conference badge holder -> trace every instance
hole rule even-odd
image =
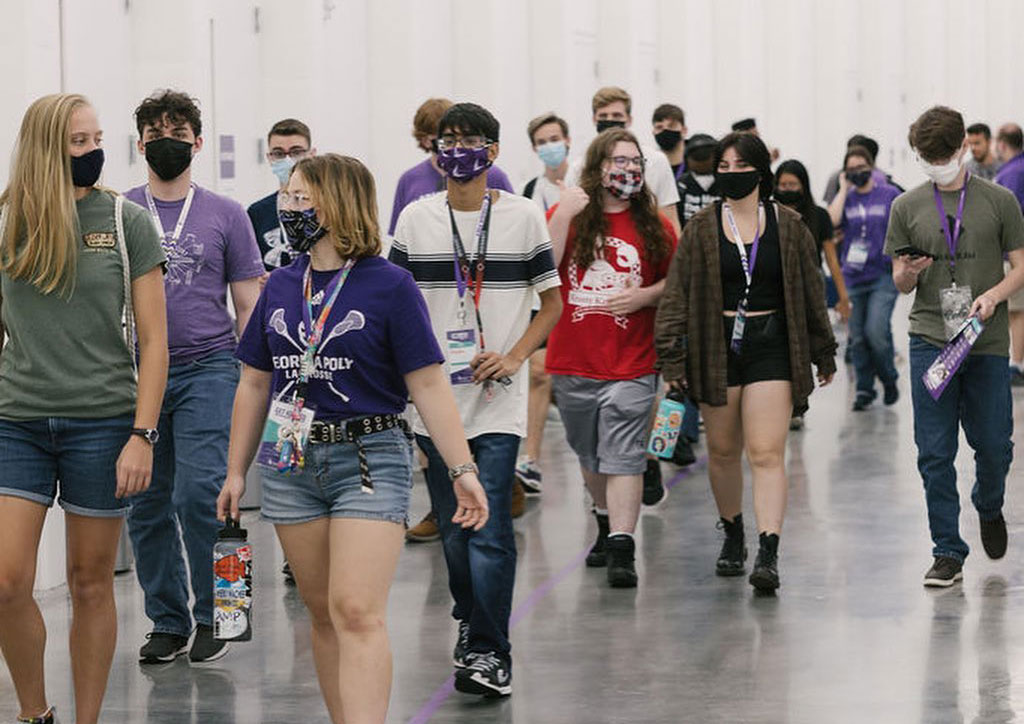
[[[937,402],[953,377],[966,359],[971,349],[984,329],[984,325],[978,316],[969,316],[952,337],[922,377],[923,383],[933,399]]]
[[[866,239],[860,238],[851,243],[846,259],[846,264],[852,271],[860,271],[864,269],[870,254],[870,246]]]
[[[944,323],[944,330],[946,339],[951,340],[963,326],[969,315],[973,300],[971,290],[969,286],[958,285],[954,282],[950,287],[940,289],[939,293],[941,310]]]
[[[304,458],[315,414],[315,410],[304,404],[298,420],[294,420],[295,401],[274,400],[270,405],[257,457],[257,464],[274,472],[285,473],[301,471],[304,465]]]
[[[446,333],[447,354],[449,367],[450,381],[452,385],[473,384],[473,371],[471,364],[477,353],[477,338],[475,329],[468,327],[460,329],[450,330]]]

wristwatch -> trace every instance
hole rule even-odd
[[[146,440],[151,445],[155,445],[159,439],[159,433],[157,429],[147,428],[133,428],[131,431],[133,435],[139,436]]]
[[[479,469],[474,462],[470,461],[456,466],[448,470],[448,474],[451,481],[455,481],[459,477],[467,473],[479,474]]]

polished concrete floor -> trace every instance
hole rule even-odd
[[[450,619],[445,567],[438,544],[409,545],[402,558],[392,594],[390,620],[396,669],[389,722],[629,723],[848,722],[1008,722],[1024,711],[1024,499],[1017,489],[1022,467],[1015,463],[1008,485],[1009,554],[1002,562],[988,562],[979,546],[977,520],[968,501],[972,464],[969,450],[960,449],[965,537],[974,549],[962,585],[946,591],[926,591],[920,582],[930,560],[923,495],[915,468],[909,399],[857,414],[847,411],[852,391],[842,369],[836,384],[814,394],[805,430],[791,435],[787,448],[792,495],[781,548],[782,587],[777,598],[756,598],[744,579],[720,579],[712,572],[720,541],[705,471],[700,463],[685,475],[666,465],[663,471],[673,487],[665,503],[642,514],[638,538],[641,584],[635,591],[608,589],[601,571],[582,568],[582,554],[594,535],[579,476],[558,422],[550,424],[544,457],[545,493],[516,524],[520,556],[514,615],[514,694],[504,701],[486,701],[453,693],[447,682],[454,626]],[[277,572],[281,561],[271,530],[251,517],[246,523],[257,543],[256,636],[212,666],[191,668],[183,659],[162,669],[140,669],[134,655],[149,627],[133,577],[119,577],[117,585],[121,630],[103,722],[184,723],[328,722],[314,678],[306,615],[294,589],[284,586]],[[44,595],[44,611],[51,635],[46,668],[53,699],[67,713],[70,695],[66,642],[68,606],[63,590]],[[13,715],[13,694],[8,677],[0,672],[0,722]],[[423,486],[416,486],[415,516],[426,508]],[[906,355],[905,324],[897,323],[898,346]],[[1018,390],[1015,402],[1019,421],[1024,413],[1024,395]],[[906,319],[906,300],[901,300],[895,319]]]

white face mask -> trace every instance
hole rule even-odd
[[[927,177],[935,183],[939,185],[947,185],[953,181],[959,173],[963,165],[963,154],[961,150],[945,164],[930,164],[917,154],[917,161],[920,167]]]

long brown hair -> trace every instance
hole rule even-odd
[[[298,172],[309,185],[311,199],[319,211],[318,216],[320,223],[327,231],[340,257],[357,259],[377,255],[381,252],[380,229],[378,220],[375,184],[372,174],[358,159],[333,153],[303,158],[296,164],[292,172]]]
[[[587,268],[595,260],[597,250],[607,232],[608,222],[603,209],[603,198],[602,167],[611,157],[615,145],[621,141],[634,144],[641,155],[639,144],[633,133],[621,128],[611,128],[598,135],[588,147],[578,183],[589,197],[589,203],[574,219],[575,238],[573,258],[579,267]],[[643,241],[645,256],[649,262],[658,262],[668,254],[669,241],[661,221],[656,201],[646,181],[642,189],[630,199],[630,212],[640,237]]]
[[[78,221],[72,180],[69,141],[71,116],[76,110],[89,104],[85,97],[75,94],[52,94],[40,98],[31,104],[23,118],[13,158],[10,183],[0,196],[0,207],[4,208],[7,223],[0,237],[0,269],[11,278],[29,283],[45,294],[71,292],[76,272]]]

